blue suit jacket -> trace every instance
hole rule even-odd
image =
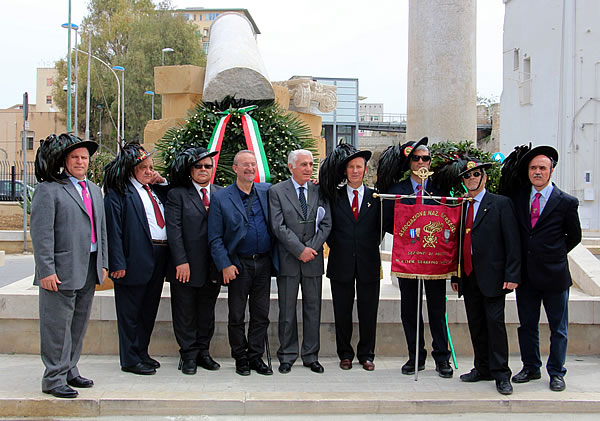
[[[246,236],[248,223],[246,211],[235,183],[212,194],[208,222],[208,239],[211,252],[215,265],[219,271],[232,265],[241,266],[237,252],[237,248],[241,240]],[[254,183],[254,187],[265,218],[265,222],[267,226],[269,217],[268,198],[268,191],[271,185],[270,183]],[[278,269],[278,261],[275,244],[272,239],[271,254],[273,265]]]
[[[154,267],[153,247],[150,230],[141,198],[133,185],[129,181],[124,195],[117,191],[111,189],[104,198],[107,223],[109,266],[109,273],[120,270],[126,270],[126,274],[123,278],[112,281],[125,285],[137,285],[144,284],[150,281]],[[166,204],[166,186],[153,185],[152,189],[162,203]]]

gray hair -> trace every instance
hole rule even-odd
[[[420,145],[416,148],[415,147],[414,152],[419,151],[425,151],[429,152],[429,150],[427,146],[422,144]]]
[[[292,168],[296,168],[296,164],[299,156],[302,155],[309,155],[311,158],[311,160],[314,160],[313,154],[309,151],[304,149],[297,149],[299,150],[294,150],[289,153],[288,158],[288,164],[292,164]]]
[[[239,156],[243,154],[250,154],[253,156],[255,156],[254,152],[250,150],[239,150],[234,157],[233,161],[233,165],[237,165],[238,159]]]

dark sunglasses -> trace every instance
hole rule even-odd
[[[417,162],[420,160],[424,161],[422,162],[427,162],[431,161],[431,156],[427,155],[423,156],[413,155],[411,157],[411,161],[416,162]]]
[[[213,164],[195,164],[192,166],[196,169],[201,169],[203,168],[209,170],[213,168]]]
[[[472,177],[470,176],[477,177],[475,178],[482,176],[482,172],[476,171],[471,172],[473,173],[467,173],[463,175],[464,180],[465,179],[468,179]]]

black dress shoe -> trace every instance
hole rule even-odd
[[[517,383],[524,383],[541,378],[541,374],[539,371],[535,372],[533,372],[525,368],[523,368],[519,373],[512,377],[512,382]]]
[[[409,360],[402,366],[401,373],[407,375],[414,375],[415,373],[415,364],[414,360]],[[418,371],[422,371],[426,368],[424,363],[420,363],[418,367]]]
[[[439,362],[436,362],[436,370],[441,378],[452,378],[453,376],[453,370],[450,365],[451,364],[447,361],[443,361]]]
[[[565,390],[566,386],[563,376],[557,375],[551,375],[550,378],[551,378],[550,383],[550,390],[555,391],[561,391]]]
[[[501,394],[505,395],[509,395],[513,393],[513,388],[508,378],[500,380],[496,380],[496,385],[497,391]]]
[[[78,376],[70,380],[67,380],[67,384],[70,386],[78,388],[89,388],[93,387],[94,383],[93,380],[89,379],[79,376]]]
[[[143,363],[148,366],[153,368],[156,369],[160,368],[161,365],[160,365],[159,361],[156,360],[148,356],[149,357],[142,358],[142,363]]]
[[[285,374],[289,373],[291,370],[292,364],[288,363],[280,363],[278,370],[280,373]]]
[[[322,373],[324,372],[324,368],[323,367],[318,361],[313,361],[315,362],[309,363],[304,362],[303,364],[305,367],[309,367],[311,370],[312,371],[316,373]]]
[[[255,370],[258,374],[265,375],[272,375],[273,373],[272,369],[267,366],[261,358],[258,358],[253,360],[249,362],[250,369]]]
[[[78,392],[67,385],[62,385],[55,388],[48,390],[44,390],[43,393],[50,394],[55,397],[60,398],[75,398],[78,396]]]
[[[243,376],[247,376],[251,374],[250,371],[250,367],[249,363],[247,359],[238,359],[240,360],[236,360],[236,373]]]
[[[483,375],[475,368],[474,368],[468,373],[464,374],[460,376],[460,380],[464,382],[473,382],[486,381],[493,380],[493,378],[489,375]]]
[[[149,366],[141,362],[137,364],[132,366],[123,366],[121,369],[122,371],[140,375],[152,375],[156,373],[156,372],[155,368]]]
[[[214,371],[219,370],[220,366],[220,364],[215,361],[210,355],[201,355],[203,356],[198,356],[197,361],[197,365],[205,369],[210,371]]]
[[[180,359],[178,369],[180,369],[181,370],[183,374],[192,375],[196,374],[197,370],[197,365],[196,360],[192,359],[185,359],[187,360]]]

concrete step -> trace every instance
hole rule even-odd
[[[81,374],[94,380],[96,385],[90,389],[79,389],[80,396],[74,400],[57,399],[41,392],[40,383],[43,367],[38,356],[16,355],[0,355],[0,415],[5,417],[81,417],[231,415],[240,415],[409,414],[524,413],[600,413],[600,359],[596,356],[581,357],[569,356],[567,362],[569,373],[566,377],[567,391],[559,393],[548,390],[548,376],[543,371],[541,380],[514,386],[514,394],[505,397],[496,392],[494,382],[462,383],[457,375],[469,371],[472,363],[470,358],[459,359],[459,368],[452,379],[441,379],[434,370],[434,363],[430,360],[416,382],[413,376],[402,375],[400,369],[405,360],[391,357],[375,358],[376,370],[368,373],[357,365],[350,371],[339,370],[337,358],[322,358],[325,374],[315,374],[297,362],[288,375],[277,373],[277,362],[272,376],[260,376],[254,372],[246,378],[235,374],[233,361],[229,359],[219,360],[223,368],[215,372],[200,370],[195,376],[184,375],[177,371],[177,358],[158,357],[162,365],[155,376],[138,376],[120,371],[117,357],[83,355],[79,365]],[[521,368],[518,355],[511,355],[511,367],[514,373]]]

